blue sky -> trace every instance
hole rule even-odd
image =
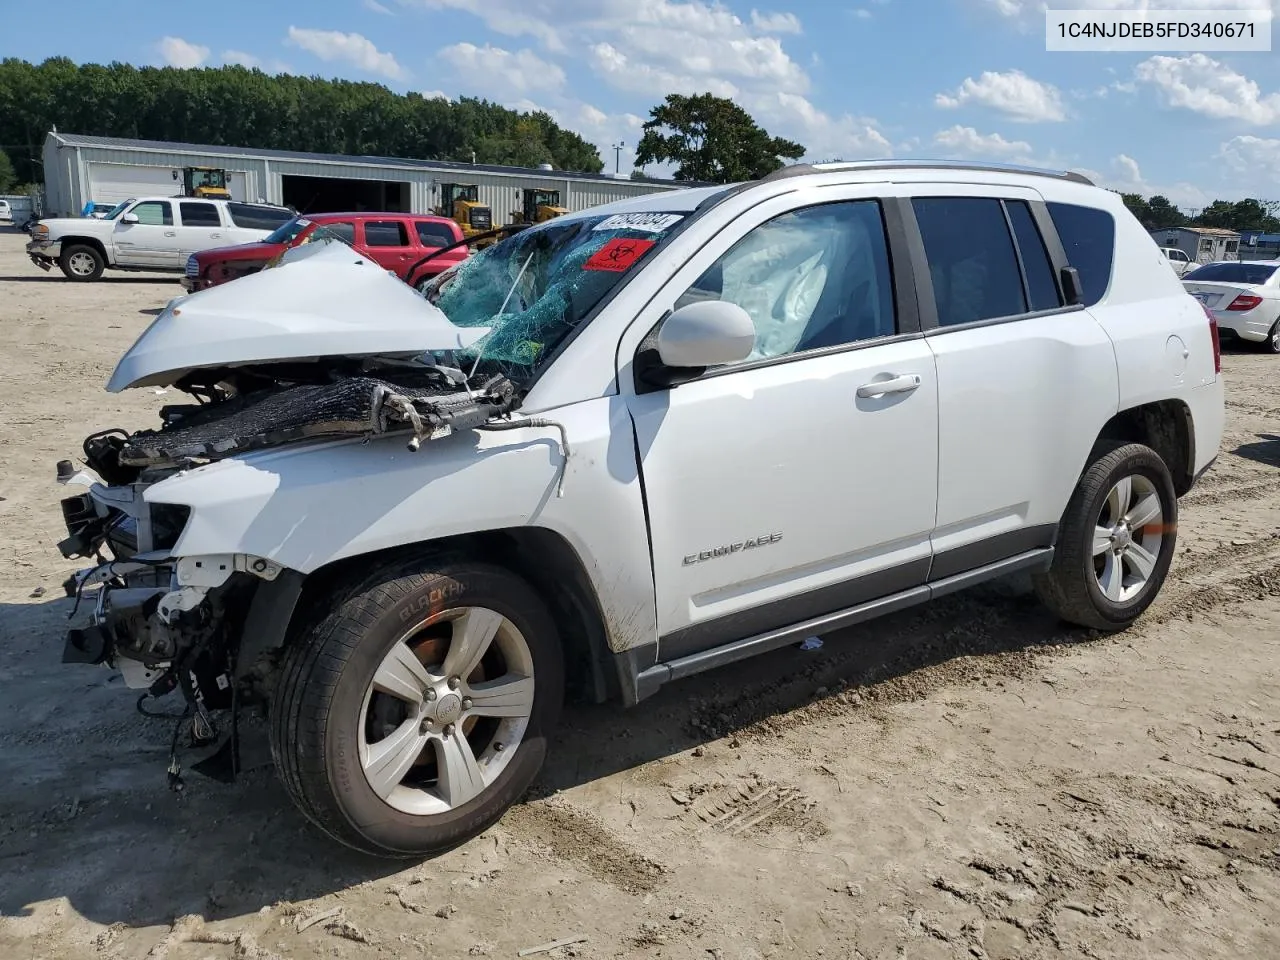
[[[378,81],[398,91],[483,96],[517,108],[541,108],[598,145],[610,171],[614,165],[613,143],[624,142],[620,168],[626,173],[648,109],[670,92],[710,91],[736,99],[770,131],[805,143],[811,159],[882,157],[953,157],[1025,162],[1084,170],[1113,188],[1163,194],[1189,209],[1215,198],[1280,198],[1280,48],[1274,53],[1049,53],[1045,51],[1043,0],[622,0],[233,0],[200,7],[156,0],[107,3],[61,0],[57,21],[75,28],[58,30],[41,4],[9,4],[0,38],[0,55],[37,60],[58,54],[82,61],[120,60],[187,67],[239,61],[265,69]],[[1053,7],[1192,9],[1240,7],[1280,9],[1279,0],[1050,0]]]

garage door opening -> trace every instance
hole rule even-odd
[[[283,202],[301,213],[352,212],[377,211],[410,213],[410,186],[407,182],[360,180],[282,175]]]

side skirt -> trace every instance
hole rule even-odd
[[[797,642],[805,637],[827,633],[876,618],[1010,574],[1048,568],[1054,556],[1054,547],[1043,547],[888,596],[692,654],[656,664],[633,675],[633,685],[623,682],[624,700],[629,706],[653,695],[666,683],[729,664]]]

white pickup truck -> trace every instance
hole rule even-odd
[[[46,271],[56,264],[70,281],[98,280],[106,269],[181,273],[190,254],[211,248],[261,240],[295,215],[287,207],[234,201],[172,197],[149,197],[123,201],[102,218],[61,218],[41,220],[33,229],[27,251],[32,261]]]

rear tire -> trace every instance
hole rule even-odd
[[[276,767],[288,793],[307,818],[336,840],[367,853],[390,858],[414,858],[442,853],[485,831],[526,791],[540,769],[563,700],[564,663],[555,623],[528,583],[503,568],[481,563],[447,563],[425,572],[417,560],[376,571],[333,600],[312,630],[294,639],[286,653],[271,709],[271,741]]]
[[[62,250],[58,261],[61,269],[67,279],[77,282],[97,281],[102,275],[106,267],[105,259],[100,251],[93,247],[85,244],[75,244]]]
[[[1051,569],[1034,577],[1035,590],[1042,602],[1064,620],[1085,627],[1108,631],[1121,630],[1131,625],[1156,598],[1171,564],[1176,544],[1177,499],[1169,469],[1155,451],[1141,444],[1114,444],[1099,450],[1079,481],[1064,515]]]
[[[1258,345],[1259,349],[1268,354],[1280,354],[1280,318],[1270,328],[1267,338]]]

